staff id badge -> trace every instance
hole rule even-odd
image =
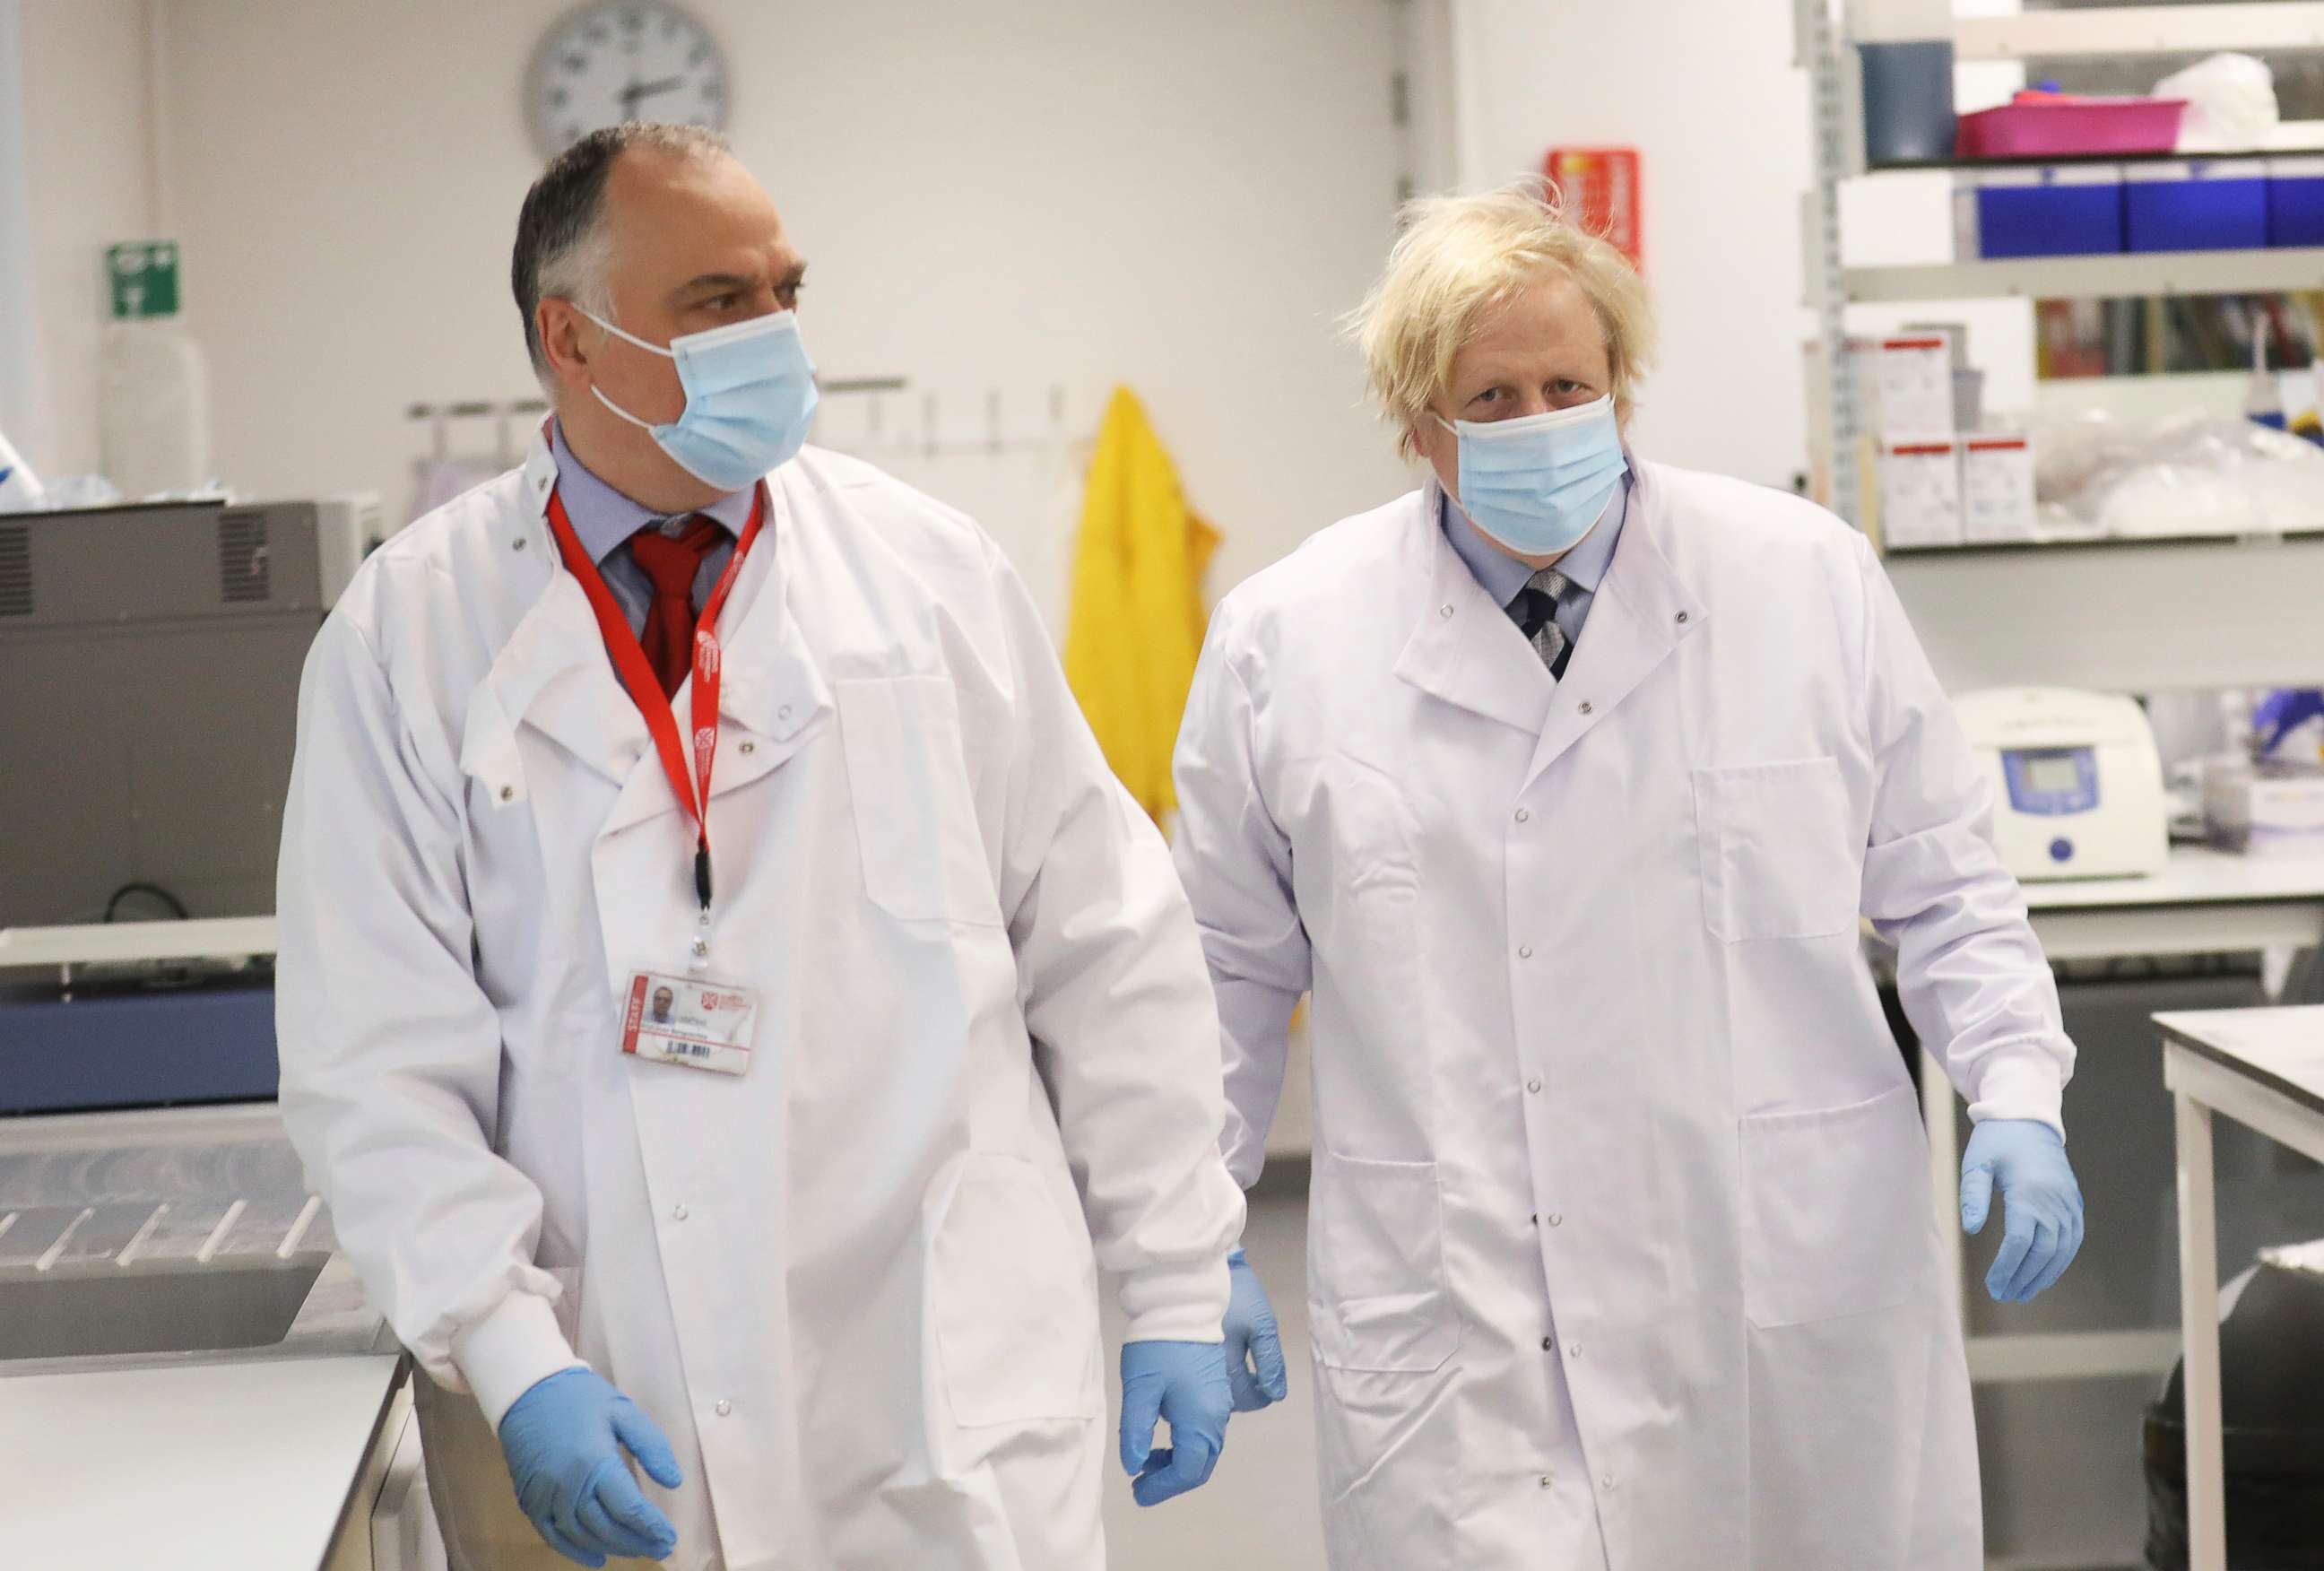
[[[624,1014],[621,1048],[624,1054],[659,1062],[740,1077],[750,1068],[757,1003],[752,991],[705,980],[640,973],[633,977]]]

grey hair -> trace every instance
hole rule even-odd
[[[613,314],[607,276],[612,238],[602,223],[604,192],[613,164],[626,151],[646,149],[676,157],[700,158],[728,154],[728,143],[718,133],[692,125],[632,122],[596,130],[578,139],[554,158],[528,191],[520,213],[512,262],[512,288],[522,318],[527,349],[537,377],[549,386],[549,366],[538,328],[538,305],[543,298],[563,298],[602,318]]]

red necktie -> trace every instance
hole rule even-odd
[[[630,541],[633,559],[649,578],[653,592],[640,642],[666,697],[673,697],[690,669],[695,627],[692,589],[703,559],[724,533],[716,524],[696,514],[675,537],[664,535],[653,525],[639,531]]]

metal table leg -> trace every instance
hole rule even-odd
[[[2174,1094],[2176,1136],[2184,1401],[2190,1571],[2227,1571],[2224,1508],[2224,1465],[2212,1123],[2211,1110],[2182,1091]]]

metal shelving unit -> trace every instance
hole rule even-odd
[[[2324,4],[2293,4],[2284,0],[2261,0],[2257,3],[2159,5],[2031,11],[2017,15],[1961,18],[1955,24],[1955,58],[1967,60],[2196,53],[2232,50],[2253,51],[2324,48]]]
[[[1888,570],[1948,689],[2043,682],[2132,692],[2324,679],[2314,607],[2324,604],[2324,531],[2259,539],[2103,540],[2048,546],[1936,549],[1893,553]],[[1795,47],[1810,79],[1814,179],[1803,210],[1807,301],[1818,321],[1820,387],[1812,390],[1811,420],[1829,464],[1833,509],[1861,524],[1858,402],[1847,338],[1851,307],[1978,300],[2258,293],[2324,288],[2324,248],[1966,261],[1928,265],[1848,267],[1843,261],[1840,184],[1867,172],[1855,44],[1840,15],[1855,0],[1794,0]],[[1955,19],[1957,60],[2324,49],[2324,4],[2255,3],[2038,11],[2013,16]],[[1969,1337],[1971,1378],[1982,1388],[2160,1376],[2177,1357],[2176,1329],[2087,1330]],[[1952,1233],[1960,1117],[1950,1085],[1924,1060],[1924,1091],[1941,1224]],[[2171,638],[2155,637],[2157,607],[2169,605],[2175,619]],[[2036,1566],[2038,1557],[1996,1559],[1994,1566]],[[2045,1563],[2088,1565],[2088,1557]]]
[[[2282,248],[2251,251],[2147,253],[2022,258],[1920,265],[1849,268],[1842,272],[1842,304],[1893,303],[1987,298],[2124,297],[2178,294],[2244,294],[2324,289],[2324,248]]]
[[[1830,457],[1833,509],[1855,522],[1863,519],[1856,452],[1862,430],[1846,339],[1849,307],[1987,299],[2089,298],[2262,293],[2324,288],[2324,248],[2105,254],[1850,268],[1844,264],[1839,208],[1840,182],[1869,172],[1862,145],[1860,90],[1849,36],[1832,13],[1849,0],[1794,0],[1795,47],[1810,77],[1814,180],[1804,206],[1808,302],[1817,315],[1825,395],[1811,411],[1819,446]],[[2324,2],[2264,0],[2258,3],[2118,7],[2027,12],[2015,16],[1960,18],[1955,23],[1955,58],[1965,60],[2188,53],[2224,50],[2324,49]],[[1920,164],[1914,170],[1984,166]]]

